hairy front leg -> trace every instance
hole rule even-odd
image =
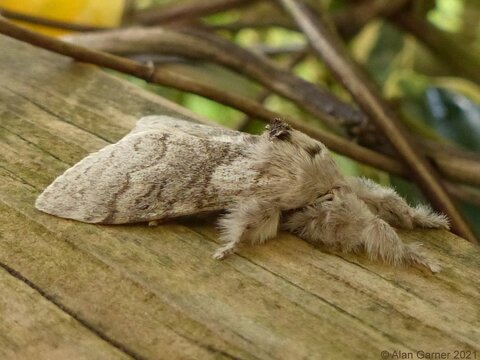
[[[446,216],[435,212],[428,206],[424,205],[419,205],[415,207],[409,206],[405,200],[401,197],[391,188],[381,186],[374,182],[368,179],[356,177],[349,177],[348,181],[353,191],[359,199],[365,202],[371,211],[392,226],[399,228],[411,229],[415,227],[428,228],[438,228],[449,229],[449,223]]]
[[[365,203],[354,194],[348,193],[339,193],[334,195],[334,199],[309,206],[289,214],[282,223],[282,228],[296,234],[300,237],[312,243],[321,243],[335,247],[347,252],[354,252],[363,249],[369,258],[382,261],[393,265],[406,264],[418,265],[426,268],[433,272],[439,271],[440,267],[421,253],[418,244],[405,244],[388,223],[372,213]]]
[[[221,259],[233,253],[237,247],[246,242],[253,244],[258,243],[263,243],[269,239],[275,237],[278,231],[279,221],[281,212],[279,208],[270,202],[260,201],[254,199],[250,199],[236,205],[218,222],[221,230],[221,239],[226,243],[214,253],[214,259]]]
[[[221,259],[234,252],[237,247],[245,242],[256,243],[262,243],[276,236],[278,230],[281,212],[279,205],[270,199],[261,198],[260,200],[251,198],[243,200],[234,205],[224,217],[220,219],[219,223],[221,230],[221,237],[225,244],[215,252],[214,258]],[[283,156],[283,153],[278,154],[271,158],[271,146],[290,142],[292,135],[292,129],[290,126],[279,119],[273,119],[267,127],[267,140],[262,143],[267,147],[259,149],[258,158],[258,168],[268,167],[272,166],[271,162],[275,160],[275,156]],[[280,192],[284,190],[288,193],[288,189],[280,189]]]

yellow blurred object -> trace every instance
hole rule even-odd
[[[0,7],[12,11],[24,14],[53,20],[57,20],[77,24],[104,27],[114,27],[120,24],[123,12],[125,0],[58,0],[0,0]],[[68,31],[20,22],[25,26],[45,34],[57,36],[67,33]]]

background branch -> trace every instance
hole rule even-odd
[[[153,83],[171,87],[203,96],[237,109],[251,116],[268,121],[275,117],[286,117],[266,109],[255,101],[232,95],[186,78],[174,75],[170,72],[139,63],[134,61],[62,41],[27,30],[0,18],[0,33],[4,34],[40,47],[71,57],[77,60],[106,67],[144,79]],[[298,120],[287,119],[293,124],[297,123],[300,129],[323,142],[334,151],[364,163],[399,176],[409,177],[409,171],[402,163],[390,157],[382,155],[337,136],[310,126]],[[480,177],[476,171],[479,165],[475,159],[464,158],[464,167],[460,170],[450,158],[446,157],[438,161],[443,172],[449,175],[452,180],[458,180],[465,178],[473,185],[480,184]]]
[[[131,21],[133,23],[145,25],[153,25],[166,24],[178,21],[184,22],[204,16],[209,15],[226,10],[243,6],[253,3],[256,0],[210,0],[208,1],[193,1],[189,3],[176,4],[169,6],[157,6],[138,11],[132,16]]]
[[[307,55],[307,51],[302,51],[304,52],[299,52],[291,56],[286,67],[287,69],[291,70],[297,65],[304,60]],[[249,116],[245,116],[239,123],[236,130],[245,131],[248,126],[253,118]],[[262,105],[272,94],[268,89],[264,89],[258,97],[256,101]]]
[[[379,17],[386,17],[396,13],[404,7],[410,0],[372,0],[374,1],[363,2],[349,7],[345,10],[336,12],[332,14],[332,20],[339,35],[345,39],[349,39],[359,32],[361,28],[372,20]]]

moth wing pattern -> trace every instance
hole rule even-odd
[[[150,221],[189,215],[224,209],[231,201],[232,197],[243,191],[248,192],[256,173],[254,169],[249,170],[245,153],[247,144],[255,137],[243,135],[239,132],[189,122],[165,116],[153,116],[140,119],[134,129],[119,141],[89,155],[56,179],[38,198],[36,202],[37,209],[50,214],[89,223],[118,224]]]

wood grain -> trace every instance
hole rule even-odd
[[[0,273],[1,290],[0,295],[0,358],[5,359],[25,359],[29,358],[54,360],[71,359],[129,359],[132,358],[100,338],[95,332],[90,330],[67,314],[60,308],[46,299],[37,291],[24,282],[9,273],[2,267]]]

